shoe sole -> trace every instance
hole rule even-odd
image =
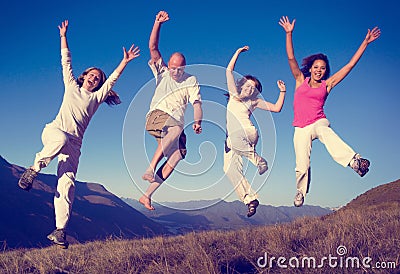
[[[26,191],[30,191],[28,190],[32,189],[33,183],[37,175],[37,173],[35,173],[34,177],[32,181],[33,182],[26,182],[27,177],[26,174],[28,170],[28,168],[22,175],[18,182],[18,186],[22,189]]]
[[[298,204],[294,203],[295,208],[296,207],[300,207],[303,206],[304,202],[300,204]]]
[[[26,191],[29,191],[32,187],[33,183],[26,183],[20,180],[18,182],[18,186],[22,189]]]
[[[359,171],[357,172],[361,178],[362,177],[365,176],[369,171],[368,167],[365,171],[364,169],[364,172]]]
[[[51,236],[47,236],[48,239],[55,245],[63,249],[67,249],[69,245],[69,243],[68,242],[64,242],[64,243],[54,241],[54,238]]]
[[[255,207],[254,212],[248,213],[247,216],[249,218],[255,215],[257,212],[256,208]]]
[[[266,169],[260,170],[259,171],[259,175],[263,175],[264,173],[268,171],[268,167],[264,168]]]
[[[357,172],[357,174],[361,177],[365,176],[369,171],[370,161],[366,159],[364,159],[363,165],[360,171],[360,168]]]
[[[303,206],[304,202],[304,195],[303,198],[300,202],[299,200],[297,204],[296,201],[298,200],[296,200],[293,202],[295,207],[299,207]]]
[[[64,243],[60,244],[62,243],[57,243],[53,241],[51,241],[53,244],[62,249],[68,249],[69,245],[68,241],[67,243]]]
[[[253,203],[252,205],[252,209],[254,209],[254,213],[252,210],[252,212],[248,212],[247,217],[251,217],[255,215],[256,213],[257,208],[259,205],[259,203],[256,199],[256,202],[252,201],[251,203]]]
[[[64,249],[68,249],[69,245],[70,244],[66,243],[62,245],[60,244],[54,244],[57,245],[59,248]]]

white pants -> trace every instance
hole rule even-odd
[[[344,167],[348,166],[354,155],[356,154],[353,149],[346,144],[330,127],[329,121],[325,118],[323,118],[303,128],[295,127],[293,140],[296,159],[296,169],[295,167],[297,185],[297,189],[302,192],[304,196],[308,193],[311,176],[310,175],[310,158],[313,140],[318,139],[324,144],[328,152],[336,162]]]
[[[54,198],[54,202],[56,226],[59,229],[67,228],[66,227],[70,217],[72,205],[74,199],[75,185],[74,183],[79,161],[80,154],[80,150],[82,142],[80,138],[67,133],[51,125],[46,125],[42,133],[43,148],[36,156],[34,163],[34,169],[39,170],[45,167],[58,155],[58,159],[57,178],[58,176],[57,189]]]
[[[236,192],[241,201],[247,204],[256,199],[257,199],[257,193],[252,189],[251,185],[244,176],[243,171],[243,161],[242,156],[247,158],[257,167],[259,157],[256,152],[255,149],[258,139],[258,133],[255,127],[250,127],[229,134],[226,141],[226,147],[224,153],[224,171],[227,176],[233,185]]]

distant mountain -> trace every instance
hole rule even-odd
[[[277,207],[262,204],[258,207],[256,215],[250,218],[246,217],[247,207],[240,201],[227,202],[222,200],[204,201],[194,201],[178,203],[165,203],[165,205],[155,204],[156,211],[149,211],[142,206],[138,201],[127,198],[120,198],[125,202],[151,219],[162,224],[168,229],[170,233],[179,234],[183,234],[191,231],[212,230],[226,230],[237,229],[254,225],[256,226],[277,224],[289,222],[299,217],[306,216],[320,216],[328,214],[332,212],[330,209],[314,206],[305,205],[299,208],[283,206]],[[193,208],[198,210],[176,210],[179,208]],[[209,205],[214,204],[205,208],[204,205]]]
[[[18,179],[25,169],[16,165],[12,165],[0,156],[0,186],[1,190],[0,199],[0,244],[5,248],[45,246],[49,244],[46,235],[52,231],[55,227],[53,200],[57,179],[55,175],[39,174],[35,181],[32,189],[28,193],[17,186]],[[106,190],[102,185],[95,183],[87,183],[76,181],[75,200],[73,205],[72,216],[67,230],[70,242],[82,242],[109,238],[114,236],[126,238],[145,237],[163,234],[165,231],[162,225],[148,218],[125,203],[119,198]]]

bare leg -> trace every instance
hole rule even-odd
[[[160,139],[157,139],[158,145],[149,166],[146,170],[142,177],[143,180],[147,180],[150,184],[151,183],[155,182],[154,173],[159,162],[164,157],[162,144],[161,143]]]
[[[150,184],[147,189],[145,193],[140,197],[139,202],[144,205],[147,209],[151,210],[155,210],[155,209],[151,204],[151,198],[154,193],[160,186],[172,173],[174,169],[178,163],[182,158],[182,156],[180,150],[178,149],[173,152],[173,153],[166,162],[164,162],[162,166],[158,169],[157,174],[153,177],[154,179]]]
[[[146,170],[142,177],[143,180],[147,180],[151,183],[156,181],[154,177],[154,171],[155,171],[158,164],[164,156],[179,139],[179,137],[183,129],[179,126],[174,126],[168,128],[166,133],[161,140],[157,138],[158,145],[149,166]]]

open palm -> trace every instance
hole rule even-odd
[[[375,27],[371,30],[368,29],[368,32],[365,39],[368,42],[366,43],[370,43],[374,41],[379,38],[379,37],[381,33],[380,29],[377,27]]]
[[[289,33],[287,32],[292,32],[294,28],[295,22],[296,20],[294,19],[291,24],[290,21],[288,17],[287,16],[283,16],[283,18],[282,16],[279,22],[279,25],[281,25],[285,31],[285,32]]]
[[[123,47],[124,55],[124,60],[126,60],[128,62],[139,56],[140,56],[140,51],[139,47],[135,47],[133,43],[132,45],[128,51],[124,48]]]

